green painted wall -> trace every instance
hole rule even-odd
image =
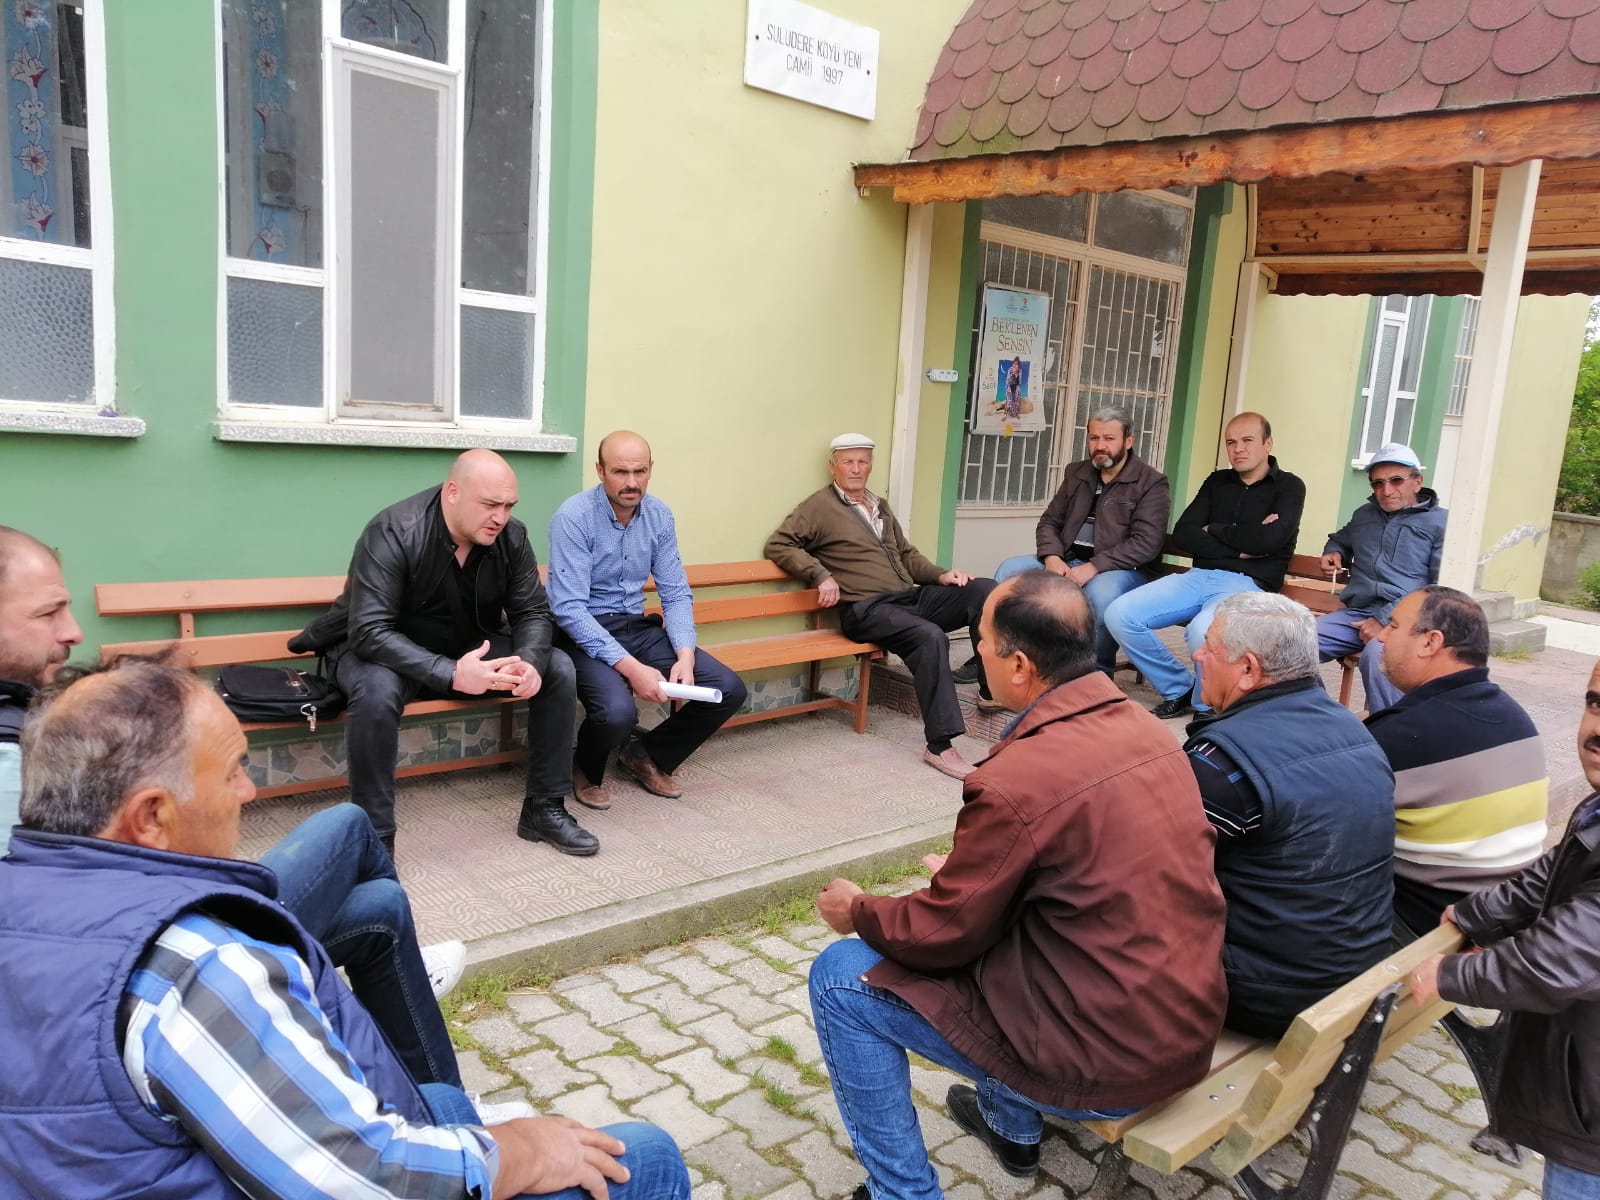
[[[961,206],[960,270],[955,301],[955,312],[949,365],[959,372],[958,380],[949,386],[950,398],[945,421],[945,453],[941,474],[945,482],[941,502],[938,542],[940,563],[950,562],[953,554],[955,520],[960,486],[961,455],[966,415],[965,399],[971,391],[970,369],[973,352],[972,318],[977,306],[981,271],[981,203],[968,203]]]
[[[219,443],[212,436],[217,405],[218,163],[214,0],[163,0],[161,21],[149,20],[148,5],[108,0],[106,9],[115,271],[118,409],[148,422],[148,434],[138,440],[0,433],[0,474],[7,495],[2,519],[60,547],[88,643],[170,633],[166,624],[125,619],[101,624],[93,615],[92,586],[98,582],[340,573],[361,527],[378,508],[442,479],[454,452]],[[597,26],[592,3],[558,5],[554,124],[547,431],[577,434],[584,409],[589,212]],[[579,482],[574,455],[509,455],[521,479],[521,510],[542,548],[546,513]]]
[[[1187,497],[1199,483],[1198,477],[1191,483],[1189,466],[1207,373],[1205,353],[1213,319],[1222,315],[1216,310],[1219,296],[1218,260],[1223,218],[1231,213],[1237,189],[1223,184],[1199,189],[1196,197],[1171,412],[1163,462],[1174,496]],[[1142,453],[1148,461],[1156,457],[1158,448],[1145,448]]]

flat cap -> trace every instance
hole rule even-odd
[[[875,449],[875,442],[872,438],[860,433],[848,432],[836,436],[830,443],[830,452],[835,451],[853,449]]]

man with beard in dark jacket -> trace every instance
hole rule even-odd
[[[387,508],[369,522],[355,546],[345,590],[327,613],[289,643],[291,651],[324,651],[349,702],[345,724],[352,799],[365,810],[392,855],[395,835],[395,776],[401,712],[411,700],[505,695],[529,701],[527,778],[517,835],[573,855],[595,855],[599,842],[570,816],[563,803],[572,790],[571,754],[576,708],[575,670],[566,654],[552,648],[554,623],[524,524],[509,515],[519,496],[516,474],[500,455],[479,448],[458,456],[445,482]]]
[[[1577,741],[1581,767],[1593,793],[1576,807],[1562,841],[1518,875],[1446,909],[1443,922],[1455,924],[1478,950],[1423,960],[1408,979],[1413,995],[1424,1003],[1437,995],[1459,1004],[1503,1010],[1510,1014],[1495,1112],[1495,1133],[1545,1155],[1544,1200],[1580,1200],[1600,1194],[1600,1141],[1594,1121],[1600,1110],[1600,666],[1597,662],[1588,681]]]
[[[1214,837],[1201,812],[1191,772],[1158,723],[1094,668],[1091,612],[1079,587],[1046,571],[1029,571],[996,587],[981,613],[979,653],[996,699],[1017,715],[986,760],[966,780],[951,853],[923,860],[934,871],[929,888],[903,896],[871,896],[849,880],[835,879],[818,896],[820,916],[846,938],[827,947],[812,966],[809,984],[815,1024],[836,1100],[874,1196],[932,1200],[942,1194],[918,1129],[908,1073],[908,1049],[979,1084],[952,1086],[947,1099],[952,1120],[987,1144],[1005,1172],[1026,1179],[1038,1170],[1044,1111],[1078,1120],[1111,1117],[1162,1100],[1205,1076],[1225,1005],[1221,960],[1223,901],[1210,867]]]
[[[1323,662],[1357,652],[1369,712],[1376,713],[1399,702],[1403,690],[1388,679],[1381,668],[1383,652],[1379,637],[1395,605],[1409,593],[1438,581],[1447,515],[1434,491],[1424,487],[1421,463],[1410,446],[1390,442],[1377,451],[1367,466],[1372,497],[1357,508],[1346,526],[1329,535],[1320,564],[1331,575],[1348,568],[1350,580],[1340,595],[1341,607],[1317,619],[1319,651]]]

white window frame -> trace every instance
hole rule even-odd
[[[549,157],[553,77],[553,0],[539,0],[537,104],[533,132],[533,263],[531,295],[495,293],[461,287],[465,127],[466,3],[450,0],[446,28],[446,56],[443,64],[345,38],[341,33],[341,0],[321,0],[323,267],[307,268],[233,257],[228,252],[225,122],[227,82],[223,68],[223,14],[220,0],[215,4],[217,144],[219,217],[217,337],[218,436],[228,440],[310,441],[365,444],[467,446],[566,451],[577,447],[573,437],[541,434],[548,349]],[[340,409],[349,384],[348,225],[348,69],[383,71],[408,82],[438,83],[449,74],[449,108],[440,141],[441,302],[436,334],[444,350],[435,359],[445,411],[431,416],[406,407],[387,414],[363,408],[359,416]],[[231,277],[321,287],[323,294],[323,403],[320,407],[233,403],[228,396],[227,287]],[[460,321],[463,306],[514,312],[533,317],[534,358],[527,418],[476,417],[461,415]]]
[[[1416,382],[1420,388],[1428,324],[1432,314],[1431,297],[1404,296],[1405,304],[1403,311],[1390,310],[1388,302],[1391,296],[1375,297],[1377,311],[1372,326],[1371,351],[1366,380],[1359,394],[1362,401],[1356,457],[1351,460],[1352,469],[1365,470],[1373,454],[1384,445],[1399,439],[1393,427],[1397,399],[1411,400],[1412,429],[1404,432],[1408,440],[1414,430],[1418,389],[1400,389],[1410,355],[1415,355],[1417,363]],[[1398,332],[1390,379],[1380,384],[1377,378],[1383,333],[1386,326],[1395,326]],[[1380,390],[1384,406],[1383,431],[1376,444],[1369,447],[1366,442],[1376,398]],[[1423,299],[1430,301],[1419,323],[1415,318],[1416,306]]]
[[[145,431],[143,421],[116,415],[113,222],[108,131],[104,0],[74,0],[83,17],[87,119],[86,139],[57,129],[51,152],[59,156],[64,145],[86,144],[88,150],[91,246],[87,248],[0,236],[0,258],[81,269],[90,271],[93,321],[93,391],[87,402],[63,403],[32,400],[25,397],[0,397],[0,430],[95,434],[110,436],[139,436]],[[59,63],[51,64],[52,75],[59,75]],[[59,219],[71,217],[58,206]]]

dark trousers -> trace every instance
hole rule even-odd
[[[635,698],[624,677],[613,667],[589,656],[558,631],[557,644],[569,653],[575,670],[577,694],[586,714],[578,732],[573,764],[593,785],[602,782],[609,753],[621,744],[638,722]],[[722,703],[686,702],[660,724],[640,737],[638,742],[658,768],[670,774],[743,706],[748,691],[739,676],[700,648],[695,651],[694,684],[722,691]],[[657,620],[634,614],[601,614],[594,618],[631,656],[667,675],[676,661],[676,653],[662,625]]]
[[[1394,879],[1394,906],[1397,922],[1396,935],[1404,945],[1429,932],[1439,924],[1445,908],[1465,899],[1472,892],[1440,888],[1397,875]],[[1402,926],[1412,934],[1407,938],[1399,938]]]
[[[877,643],[901,657],[911,672],[923,717],[926,740],[931,744],[966,732],[951,672],[947,632],[967,626],[976,651],[979,635],[977,627],[986,598],[997,585],[993,579],[977,578],[963,586],[929,585],[876,595],[841,606],[841,631],[855,640]],[[989,694],[980,657],[978,668],[980,694]]]
[[[345,720],[348,766],[353,801],[366,811],[380,837],[390,837],[395,831],[394,805],[400,717],[405,705],[416,699],[493,699],[502,693],[477,698],[448,690],[442,693],[340,647],[330,657],[333,676],[349,700]],[[571,660],[559,650],[552,650],[538,693],[528,701],[528,754],[525,796],[536,799],[563,798],[572,792],[570,751],[576,715],[574,670]],[[508,639],[492,638],[489,658],[512,654]]]

